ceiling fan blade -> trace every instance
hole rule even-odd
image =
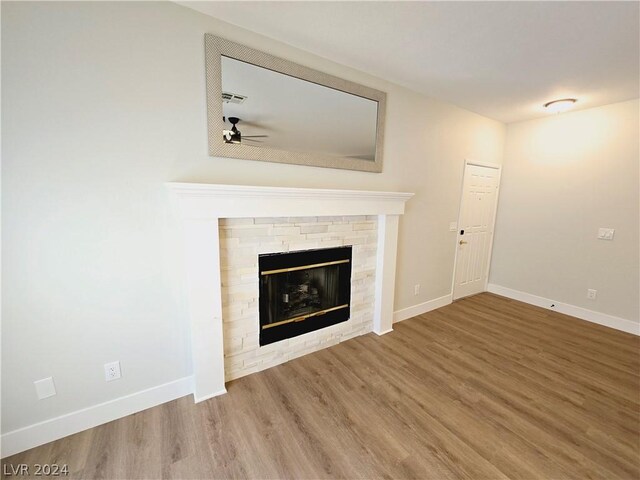
[[[243,138],[267,138],[270,136],[266,135],[243,135]]]
[[[252,138],[248,138],[243,136],[242,138],[244,142],[244,140],[245,140],[257,143],[264,143],[260,140],[256,140]]]
[[[253,121],[245,119],[240,119],[238,125],[241,126],[253,127],[258,128],[269,129],[269,127],[259,121]]]

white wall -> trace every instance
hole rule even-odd
[[[401,221],[396,310],[450,293],[456,234],[448,232],[448,222],[456,220],[464,158],[501,163],[505,129],[502,124],[369,76],[170,3],[29,3],[2,2],[3,234],[2,423],[3,433],[101,402],[190,375],[187,317],[174,229],[163,184],[172,181],[407,191],[416,193]],[[388,102],[384,173],[377,174],[207,157],[203,33],[209,32],[387,92]],[[59,394],[38,402],[32,381],[52,375]],[[102,363],[120,359],[123,377],[117,382],[104,383]],[[413,296],[413,285],[422,284],[421,295]]]
[[[546,118],[508,125],[501,190],[490,279],[490,283],[636,322],[639,322],[639,244],[639,157],[639,101],[635,100]],[[616,228],[614,241],[603,241],[596,238],[598,227]],[[586,298],[587,289],[597,289],[597,300]]]

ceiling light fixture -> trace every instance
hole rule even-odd
[[[560,113],[566,111],[572,107],[576,103],[577,99],[573,98],[567,98],[565,99],[561,99],[552,101],[545,104],[544,103],[544,107],[549,111],[553,113]]]

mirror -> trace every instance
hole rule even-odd
[[[206,35],[207,85],[210,154],[216,156],[377,172],[382,171],[382,147],[386,94],[370,88],[329,75],[211,35]]]

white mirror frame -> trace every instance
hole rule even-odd
[[[292,164],[373,172],[382,172],[384,123],[386,107],[386,93],[315,70],[230,41],[207,33],[205,39],[207,99],[209,155],[219,157],[234,158]],[[238,144],[231,144],[224,142],[222,133],[224,129],[222,94],[222,76],[221,59],[222,55],[234,59],[317,84],[375,101],[378,105],[377,114],[375,161],[327,155],[310,152],[296,152],[257,146]]]

